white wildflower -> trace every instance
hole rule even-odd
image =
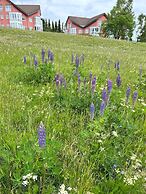
[[[98,140],[98,143],[102,143],[102,140]]]
[[[112,135],[116,137],[118,137],[118,135],[116,131],[112,131]]]
[[[138,157],[134,154],[133,154],[130,159],[132,160],[136,160],[136,157]]]
[[[73,189],[70,187],[68,187],[67,190],[70,191]]]
[[[27,186],[29,182],[26,180],[25,179],[22,183],[23,186]]]
[[[35,182],[37,179],[37,175],[33,175],[32,178]]]
[[[65,189],[65,185],[63,183],[60,187],[58,194],[68,194],[68,193]]]

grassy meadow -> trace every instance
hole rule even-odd
[[[146,193],[146,44],[83,36],[75,36],[53,33],[45,33],[0,29],[0,193],[5,194],[19,194],[23,193],[32,194],[68,194],[142,194]],[[107,80],[112,80],[112,88],[102,114],[101,113],[102,92],[104,88],[107,90]],[[44,124],[46,137],[45,142],[45,146],[41,147],[38,141],[38,129],[41,122]],[[54,53],[54,61],[42,64],[42,47],[45,51],[45,60],[48,56],[48,48]],[[82,56],[82,62],[77,69],[72,56]],[[55,80],[55,75],[63,76],[63,85]],[[129,98],[126,104],[126,92],[128,85],[131,89]],[[121,84],[118,88],[116,81],[118,73],[121,78]],[[92,80],[96,75],[96,81],[94,92],[92,90]],[[120,61],[120,70],[115,69],[115,63]],[[94,105],[94,113],[91,117],[91,106],[92,102]],[[38,64],[34,67],[34,54],[35,54]],[[133,100],[133,95],[135,91],[139,95]],[[26,55],[26,64],[22,61]]]

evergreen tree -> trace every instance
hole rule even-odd
[[[134,28],[135,24],[134,19],[134,14],[132,10],[133,8],[133,0],[117,0],[117,2],[116,4],[108,15],[108,17],[107,21],[103,26],[103,31],[105,31],[107,38],[108,36],[112,36],[116,39],[127,39],[131,40],[132,38]]]
[[[144,42],[146,42],[146,15],[142,14],[140,16],[139,14],[138,21],[138,32],[137,30],[138,36],[137,41]]]
[[[62,27],[61,31],[64,32],[64,23],[62,21]]]
[[[47,31],[47,20],[46,19],[42,19],[43,25],[43,31]]]
[[[54,32],[55,31],[54,22],[52,20],[52,30],[50,31]]]
[[[55,32],[59,31],[58,30],[57,22],[55,20]]]
[[[58,24],[58,32],[61,32],[61,23],[59,19]]]
[[[48,27],[49,31],[51,31],[51,27],[50,18],[48,21]]]

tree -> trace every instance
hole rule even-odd
[[[48,30],[51,31],[51,27],[50,18],[48,21]]]
[[[144,42],[146,42],[146,15],[142,14],[140,14],[138,18],[138,28],[137,32],[138,34],[137,41]]]
[[[54,22],[52,20],[52,32],[54,32],[55,31]]]
[[[58,24],[58,32],[61,32],[61,23],[59,19]]]
[[[133,8],[133,0],[117,0],[117,2],[116,4],[108,15],[108,17],[107,21],[103,26],[103,31],[105,31],[107,37],[112,36],[116,39],[127,39],[131,40],[133,35],[134,26],[135,26],[134,18],[134,14],[132,10]]]
[[[59,31],[58,30],[57,22],[55,20],[55,32]]]
[[[47,31],[47,20],[46,19],[42,19],[43,25],[43,31]]]

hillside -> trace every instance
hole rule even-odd
[[[25,31],[0,29],[0,145],[0,193],[40,193],[44,194],[63,193],[72,193],[87,194],[92,193],[96,194],[100,193],[143,194],[146,192],[146,186],[145,182],[146,172],[145,168],[146,154],[145,150],[146,120],[146,44],[114,40],[83,36],[73,36],[62,34],[33,32]],[[42,49],[44,49],[45,62],[42,64]],[[107,80],[112,81],[112,86],[107,85]],[[127,95],[128,86],[131,90]],[[76,64],[78,58],[81,64]],[[115,82],[119,73],[120,78]],[[26,56],[26,60],[24,65],[24,56]]]

